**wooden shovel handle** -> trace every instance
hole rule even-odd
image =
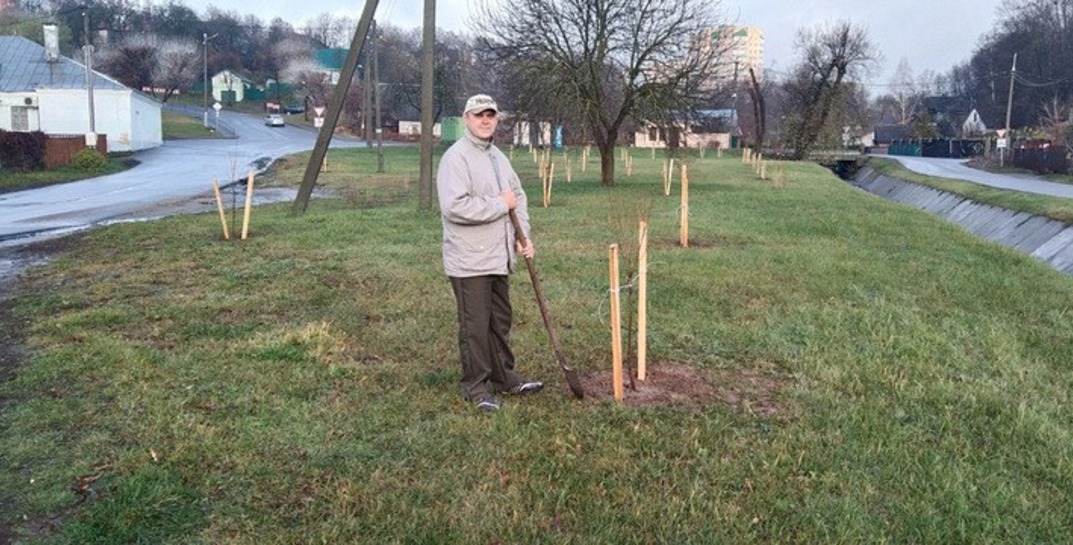
[[[550,339],[554,353],[560,365],[564,371],[572,371],[568,365],[562,350],[558,336],[551,320],[546,299],[543,292],[542,285],[537,272],[534,261],[530,256],[525,259],[541,315]],[[525,235],[516,213],[512,208],[509,213],[510,219],[515,231],[515,239],[524,246],[528,240]]]

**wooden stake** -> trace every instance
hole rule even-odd
[[[766,181],[766,163],[762,161],[760,168],[760,179]]]
[[[651,159],[655,160],[655,152],[656,150],[654,145],[650,148],[651,154]]]
[[[664,191],[665,196],[670,196],[673,183],[673,179],[675,166],[675,158],[670,158],[668,166],[668,171],[667,180],[665,184]]]
[[[699,154],[701,159],[704,159],[705,155],[705,147],[701,146],[699,149]]]
[[[554,171],[555,163],[551,161],[549,168],[547,187],[547,203],[545,207],[549,206],[551,201],[553,184],[554,178]]]
[[[548,194],[547,179],[543,176],[541,177],[542,187],[542,206],[547,209],[548,206]]]
[[[638,277],[638,305],[637,316],[638,320],[637,341],[637,379],[643,382],[646,378],[647,350],[647,254],[648,229],[647,221],[642,219],[639,224]]]
[[[246,240],[248,237],[248,232],[252,208],[252,199],[254,187],[254,173],[250,170],[247,180],[247,188],[244,213],[241,240]]]
[[[633,170],[633,161],[631,153],[627,152],[626,159],[626,170],[627,176],[632,176]]]
[[[572,160],[568,157],[566,161],[566,182],[571,184],[572,180]]]
[[[612,244],[609,248],[610,303],[611,335],[612,339],[612,372],[613,394],[615,400],[620,403],[624,398],[623,380],[621,326],[619,282],[619,248],[617,244]]]
[[[509,159],[512,163],[514,159],[514,147],[512,144],[510,148]]]
[[[329,172],[328,171],[328,166],[327,155],[326,153],[323,159],[321,171],[325,173]]]
[[[686,249],[688,246],[688,224],[689,214],[688,191],[688,172],[687,165],[682,164],[681,169],[680,187],[681,197],[681,202],[680,206],[681,210],[680,231],[680,245]]]
[[[213,190],[223,230],[223,236],[225,240],[230,240],[228,226],[226,221],[226,217],[219,187],[217,179],[213,179]]]
[[[669,180],[670,176],[669,165],[669,159],[664,161],[662,169],[662,186],[664,195],[667,196],[669,195]]]
[[[720,158],[720,160],[723,156],[723,151],[721,147],[717,148],[717,158]]]

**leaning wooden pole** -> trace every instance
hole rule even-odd
[[[364,46],[379,0],[367,0],[341,71],[339,83],[335,87],[323,125],[319,131],[317,140],[304,174],[302,182],[292,208],[293,213],[300,214],[306,211],[326,153],[339,119],[347,92],[349,89],[357,67],[359,57]]]
[[[613,396],[616,401],[621,402],[624,396],[621,327],[620,298],[619,289],[619,248],[617,244],[612,244],[609,248],[610,303],[611,338],[612,342],[612,374]]]
[[[213,179],[213,191],[223,230],[223,236],[226,241],[230,239],[226,216],[217,179]]]
[[[647,369],[647,255],[648,229],[647,220],[641,219],[639,225],[638,268],[638,297],[637,320],[637,380],[642,381],[646,380]]]

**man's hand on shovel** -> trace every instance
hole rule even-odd
[[[520,241],[516,241],[516,250],[518,254],[528,259],[532,259],[535,255],[535,249],[533,245],[531,240],[526,239],[524,242]]]

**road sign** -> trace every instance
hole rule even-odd
[[[222,110],[222,106],[219,102],[215,102],[213,105],[213,109],[217,112],[221,111]]]
[[[1007,131],[1008,130],[1002,129],[997,129],[996,132],[998,137],[1001,138],[1005,138]]]
[[[1004,149],[1008,148],[1008,139],[1006,138],[999,138],[997,141],[997,148],[1000,149]]]
[[[322,117],[326,109],[327,108],[322,106],[320,107],[314,107],[314,111],[317,118]]]
[[[322,117],[315,117],[313,121],[314,121],[314,127],[316,128],[320,128],[323,126],[324,122],[324,118]]]

